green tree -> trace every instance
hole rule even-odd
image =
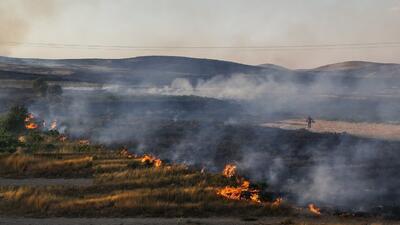
[[[46,81],[42,78],[39,78],[33,81],[33,85],[32,87],[35,93],[40,96],[42,97],[46,97],[47,95],[49,86],[48,85]]]
[[[26,107],[24,106],[13,106],[1,121],[0,125],[5,131],[10,132],[14,134],[17,134],[22,132],[25,131],[25,119],[28,115],[28,111]]]

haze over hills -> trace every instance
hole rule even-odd
[[[142,57],[120,59],[63,59],[59,60],[41,59],[31,59],[0,57],[0,79],[25,79],[30,80],[39,77],[44,77],[51,80],[67,81],[102,82],[124,82],[137,83],[146,82],[162,84],[167,84],[177,78],[186,78],[191,80],[202,79],[206,80],[218,75],[226,76],[233,74],[271,75],[278,80],[294,79],[300,81],[309,80],[319,76],[328,75],[338,75],[348,78],[348,76],[355,77],[372,78],[376,76],[380,78],[391,79],[390,82],[399,83],[400,77],[400,64],[375,63],[371,62],[352,61],[322,66],[314,69],[300,70],[291,70],[277,65],[267,64],[256,66],[218,60],[169,56],[144,56]]]
[[[318,67],[312,70],[323,71],[325,71],[352,70],[364,68],[384,67],[387,66],[399,66],[398,64],[390,63],[366,62],[368,61],[346,61],[348,62],[343,62],[331,64],[326,65]]]
[[[4,57],[0,57],[0,69],[1,73],[0,78],[32,79],[39,76],[44,76],[50,79],[75,81],[96,82],[124,82],[137,83],[149,81],[160,84],[167,83],[176,78],[201,79],[208,79],[217,75],[227,75],[236,73],[249,74],[258,74],[266,72],[280,72],[275,68],[264,68],[225,61],[215,60],[180,57],[150,56],[121,59],[75,59],[57,60],[35,59],[21,59]],[[15,73],[13,76],[7,75],[7,73]]]

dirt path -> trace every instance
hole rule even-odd
[[[356,136],[373,138],[389,140],[400,140],[400,124],[394,124],[372,123],[356,123],[352,122],[336,121],[320,120],[316,119],[311,128],[310,131],[315,132],[321,133],[325,132],[334,133],[341,133],[345,132]],[[262,126],[293,130],[298,129],[306,128],[306,124],[305,119],[293,119],[289,120],[285,120],[271,123],[262,124]]]
[[[0,186],[50,186],[54,185],[71,186],[89,186],[93,184],[93,179],[80,178],[76,179],[54,179],[38,178],[20,179],[16,179],[0,178]]]
[[[235,218],[167,218],[123,218],[125,219],[117,218],[97,218],[93,219],[85,218],[51,218],[45,219],[23,218],[0,218],[0,225],[10,225],[69,225],[282,225],[286,224],[295,225],[344,225],[398,225],[400,221],[381,221],[373,219],[354,219],[338,218],[334,217],[330,218],[281,218],[261,218],[250,220]]]

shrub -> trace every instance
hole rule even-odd
[[[14,135],[7,131],[3,128],[0,128],[0,153],[5,152],[14,152],[19,145],[19,143],[17,139]]]
[[[23,106],[13,106],[1,121],[0,126],[6,131],[16,134],[20,133],[26,130],[25,125],[25,119],[28,115],[28,110]]]

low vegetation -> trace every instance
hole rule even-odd
[[[210,173],[182,165],[168,164],[153,156],[137,156],[130,153],[126,150],[112,149],[106,149],[102,146],[91,145],[88,140],[70,140],[62,135],[55,131],[42,132],[36,129],[23,128],[19,120],[25,120],[28,115],[24,108],[19,108],[14,110],[22,113],[10,112],[19,116],[8,116],[18,122],[20,126],[4,129],[5,134],[0,141],[1,152],[0,157],[0,177],[15,178],[84,178],[93,179],[93,184],[88,186],[73,185],[69,186],[0,186],[0,214],[21,216],[104,217],[189,217],[224,216],[238,215],[243,216],[262,216],[277,215],[290,212],[290,208],[284,204],[276,205],[266,200],[268,196],[261,196],[264,201],[256,202],[245,199],[234,200],[225,198],[217,194],[221,188],[238,185],[237,178]]]
[[[275,206],[268,202],[260,203],[249,201],[239,201],[226,199],[216,194],[217,190],[227,185],[233,185],[236,181],[217,174],[212,174],[194,170],[182,165],[164,165],[157,168],[142,163],[137,159],[131,159],[127,160],[120,156],[104,153],[110,158],[114,155],[114,159],[104,159],[99,152],[90,156],[81,156],[59,153],[56,158],[42,155],[38,156],[21,154],[12,154],[1,158],[0,165],[4,168],[9,168],[9,175],[22,176],[56,177],[80,177],[89,175],[93,176],[94,181],[92,186],[49,186],[35,187],[31,186],[15,187],[0,187],[0,213],[10,215],[93,217],[131,217],[144,216],[175,217],[236,215],[259,216],[277,215],[289,212],[289,207],[283,205]]]

